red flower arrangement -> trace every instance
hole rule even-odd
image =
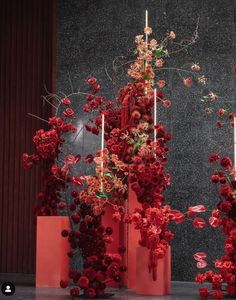
[[[107,283],[111,281],[120,282],[121,274],[127,270],[122,261],[122,255],[124,251],[124,244],[119,247],[119,253],[111,254],[107,253],[106,245],[112,242],[112,228],[102,226],[101,218],[107,205],[111,205],[114,210],[113,218],[118,221],[133,222],[140,233],[140,245],[146,247],[150,252],[149,269],[152,273],[155,281],[157,260],[164,256],[167,248],[174,235],[167,227],[171,220],[180,225],[185,219],[185,215],[164,204],[165,200],[163,193],[170,182],[170,175],[165,172],[164,167],[167,161],[166,155],[169,150],[166,144],[171,138],[161,123],[153,127],[152,109],[154,105],[154,84],[155,70],[160,71],[165,62],[164,58],[168,56],[167,41],[173,42],[175,35],[172,31],[159,45],[154,38],[146,44],[142,35],[136,37],[136,47],[137,59],[130,66],[127,73],[133,80],[120,90],[117,96],[117,105],[96,94],[100,91],[101,86],[95,77],[88,78],[89,93],[80,93],[86,96],[87,102],[82,111],[88,113],[98,111],[97,117],[90,119],[90,123],[85,125],[86,130],[98,136],[101,127],[102,119],[101,114],[105,115],[105,132],[106,148],[103,153],[98,152],[95,158],[89,153],[84,160],[88,163],[97,162],[96,174],[92,176],[71,176],[71,166],[79,162],[81,156],[69,154],[63,158],[63,163],[59,166],[58,160],[65,139],[62,135],[67,132],[73,132],[77,130],[72,123],[75,118],[75,113],[70,106],[71,102],[70,95],[61,99],[59,106],[64,105],[63,118],[55,116],[49,119],[48,123],[51,127],[48,131],[38,130],[33,140],[37,152],[31,156],[27,154],[23,155],[24,168],[29,168],[41,161],[45,162],[44,192],[39,194],[40,203],[36,208],[37,215],[57,215],[57,209],[62,210],[66,209],[71,221],[71,230],[62,230],[62,237],[67,238],[71,246],[71,251],[67,253],[70,258],[79,250],[84,260],[83,273],[70,269],[69,276],[74,286],[71,290],[71,296],[76,297],[82,292],[86,298],[103,297]],[[130,184],[142,206],[129,214],[124,214],[124,203],[128,198],[127,187]],[[196,63],[188,72],[191,76],[184,78],[184,84],[188,87],[194,85],[194,80],[205,85],[205,77],[199,74],[200,68]],[[172,104],[165,96],[163,90],[166,84],[165,80],[158,78],[156,97],[157,102],[162,103],[164,107],[168,107]],[[69,184],[74,186],[71,192],[72,202],[67,199],[63,200],[60,191],[65,191]],[[188,216],[192,217],[204,210],[201,206],[189,208]],[[196,218],[193,222],[194,227],[202,229],[205,225],[204,219]],[[70,284],[62,279],[60,287],[65,288]],[[84,179],[87,186],[79,193],[77,188],[84,184]],[[103,169],[101,173],[101,154],[103,154]],[[147,34],[152,32],[152,28],[146,28]],[[228,165],[229,161],[223,161],[224,166]],[[196,37],[191,41],[195,42]]]
[[[211,283],[212,287],[212,291],[206,288],[200,288],[199,293],[202,298],[207,298],[211,295],[215,299],[220,299],[224,298],[223,285],[226,284],[226,294],[230,297],[236,296],[236,267],[235,263],[236,243],[236,216],[235,212],[236,202],[236,186],[234,178],[234,171],[232,167],[232,163],[229,157],[223,157],[221,160],[219,155],[214,154],[210,156],[209,161],[212,162],[219,163],[223,169],[213,173],[212,178],[212,183],[219,185],[218,191],[220,199],[218,203],[217,208],[213,210],[209,222],[213,228],[220,227],[222,228],[222,232],[226,235],[225,242],[225,255],[218,260],[213,261],[217,271],[207,271],[203,274],[199,274],[195,277],[195,281],[200,284],[207,282]],[[202,256],[198,255],[193,258],[199,261],[205,261],[207,255]],[[206,267],[206,263],[199,267]],[[215,157],[218,159],[211,159]]]

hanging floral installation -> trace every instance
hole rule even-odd
[[[62,236],[68,239],[72,249],[67,255],[72,258],[78,250],[84,261],[82,272],[71,269],[69,275],[72,285],[71,296],[76,297],[82,294],[87,298],[103,297],[108,283],[113,282],[121,283],[122,273],[126,271],[122,256],[126,249],[126,245],[120,245],[116,253],[107,253],[107,245],[113,241],[112,235],[113,231],[111,227],[103,227],[102,217],[109,205],[113,210],[112,218],[118,222],[133,223],[140,234],[140,245],[147,248],[150,258],[147,268],[152,274],[153,280],[157,280],[156,268],[159,259],[164,257],[170,241],[174,238],[174,234],[168,229],[168,225],[171,220],[177,224],[183,223],[187,217],[193,219],[193,226],[200,229],[206,226],[204,219],[195,216],[205,211],[205,207],[201,205],[190,207],[186,214],[173,209],[165,203],[164,191],[170,185],[171,177],[165,170],[169,149],[167,144],[171,137],[164,125],[157,123],[156,108],[158,104],[167,108],[171,106],[171,102],[165,94],[166,81],[161,74],[162,70],[170,69],[186,75],[180,77],[183,84],[188,88],[195,84],[205,85],[207,79],[201,72],[199,65],[195,63],[186,70],[166,66],[168,57],[185,49],[195,43],[198,37],[197,28],[191,40],[179,43],[175,43],[176,34],[171,30],[161,42],[150,38],[152,30],[148,25],[146,20],[144,35],[138,35],[135,39],[136,47],[135,52],[136,58],[129,64],[128,73],[130,80],[127,85],[120,89],[115,100],[111,101],[100,95],[101,85],[95,77],[87,79],[88,92],[78,92],[65,96],[48,94],[44,99],[55,108],[55,116],[46,121],[50,128],[46,131],[42,130],[37,131],[33,139],[35,145],[36,153],[32,155],[24,153],[23,158],[24,167],[28,169],[41,161],[44,165],[44,190],[37,195],[39,201],[36,207],[36,215],[56,215],[64,210],[70,218],[71,228],[62,231]],[[94,154],[89,153],[85,158],[79,154],[63,153],[66,142],[66,133],[70,132],[78,136],[78,130],[73,124],[78,118],[78,113],[71,109],[71,96],[86,97],[87,102],[83,108],[84,113],[89,113],[89,122],[84,126],[87,131],[97,136],[101,132],[106,144]],[[79,170],[79,164],[81,160],[96,164],[95,174],[86,176],[81,174],[77,176],[72,175],[71,169],[75,167]],[[140,207],[131,212],[127,212],[125,208],[129,198],[128,191],[129,185],[136,194]],[[69,285],[68,280],[62,278],[60,287],[65,288]],[[71,185],[72,187],[69,199],[66,192]],[[62,117],[57,116],[62,109]]]

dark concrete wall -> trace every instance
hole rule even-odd
[[[144,25],[144,12],[147,7],[150,16],[149,20],[157,40],[169,30],[174,30],[179,40],[190,37],[195,30],[197,17],[200,17],[199,28],[199,42],[187,50],[173,57],[167,65],[181,68],[186,67],[192,62],[198,62],[208,78],[208,88],[218,92],[223,98],[229,108],[235,108],[235,94],[233,90],[235,83],[231,69],[235,62],[235,28],[234,19],[235,1],[229,0],[161,0],[157,1],[125,0],[116,1],[108,0],[57,0],[57,90],[69,93],[71,88],[67,75],[70,74],[73,87],[77,89],[84,86],[83,80],[91,75],[97,76],[103,85],[104,93],[113,98],[112,86],[105,72],[105,65],[110,74],[112,70],[111,64],[114,58],[120,55],[129,56],[134,46],[134,37],[142,32]],[[218,200],[214,188],[209,179],[211,170],[207,160],[209,153],[219,151],[233,155],[233,129],[216,129],[215,122],[204,113],[200,97],[205,88],[187,89],[183,86],[180,79],[176,73],[171,71],[165,74],[168,80],[169,97],[172,101],[172,107],[167,111],[160,108],[159,115],[161,120],[173,135],[173,139],[170,143],[171,152],[169,156],[168,170],[172,176],[172,182],[167,194],[168,202],[176,208],[186,211],[187,206],[202,203],[213,209]],[[198,251],[207,251],[212,259],[219,257],[223,250],[223,239],[219,231],[209,228],[199,231],[193,229],[190,222],[172,228],[176,233],[176,238],[172,244],[172,280],[193,280],[197,270],[191,255]],[[95,138],[84,133],[78,141],[85,153],[99,147],[99,138]],[[120,86],[127,81],[125,68],[117,76],[117,85]],[[82,121],[87,117],[81,115]],[[82,98],[79,103],[85,103]]]

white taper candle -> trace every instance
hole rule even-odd
[[[236,116],[234,116],[234,166],[235,170],[234,171],[236,172]],[[236,181],[236,174],[235,173],[234,177]]]
[[[157,124],[157,98],[156,87],[154,90],[154,141],[156,144],[156,139],[157,129],[155,127]]]
[[[102,114],[102,127],[101,142],[101,192],[103,189],[102,179],[103,175],[104,161],[103,159],[104,153],[103,154],[104,150],[104,114]]]
[[[148,26],[148,10],[146,10],[145,17],[145,28],[149,27]],[[145,35],[146,39],[146,43],[148,43],[148,34],[146,33]]]

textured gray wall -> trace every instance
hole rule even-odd
[[[121,55],[128,56],[134,45],[134,37],[142,32],[144,25],[144,12],[147,7],[150,16],[149,20],[157,38],[165,34],[167,30],[175,30],[179,39],[191,36],[195,28],[197,18],[200,17],[199,32],[200,39],[196,45],[171,59],[171,66],[184,67],[192,62],[198,62],[202,67],[209,80],[208,86],[213,90],[218,90],[220,95],[223,96],[229,107],[235,108],[235,92],[232,91],[235,84],[231,68],[236,63],[235,56],[235,28],[234,19],[235,1],[229,0],[157,0],[153,1],[131,0],[57,0],[57,90],[69,93],[71,88],[68,78],[70,73],[72,84],[75,89],[85,86],[84,79],[91,75],[97,76],[102,84],[104,92],[112,99],[113,95],[111,84],[105,72],[105,65],[110,74],[112,60],[117,56]],[[169,145],[172,151],[169,156],[168,169],[172,177],[172,183],[167,193],[168,202],[178,209],[185,211],[189,205],[201,203],[213,208],[218,200],[213,186],[209,180],[211,170],[207,160],[209,154],[220,150],[224,153],[232,155],[233,135],[232,129],[218,129],[212,120],[204,114],[200,96],[204,90],[184,88],[174,72],[167,73],[172,107],[168,110],[159,110],[160,119],[174,136]],[[191,255],[198,251],[207,251],[212,259],[220,256],[223,250],[222,237],[219,231],[208,228],[201,231],[194,230],[189,222],[172,228],[176,233],[176,238],[172,244],[172,280],[193,280],[197,271]],[[77,142],[82,152],[94,151],[98,146],[99,139],[84,133]],[[121,86],[126,80],[125,69],[117,75],[117,85]],[[82,105],[85,101],[81,98],[73,100]],[[81,115],[82,122],[86,116]]]

